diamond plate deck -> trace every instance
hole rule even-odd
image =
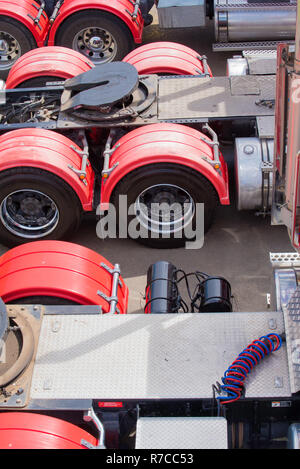
[[[68,399],[177,399],[212,398],[212,384],[221,379],[225,370],[242,350],[254,339],[272,331],[280,334],[284,330],[282,312],[266,313],[223,313],[167,315],[145,315],[141,314],[113,316],[103,315],[44,315],[32,383],[30,397],[35,400]],[[281,350],[267,358],[253,371],[247,380],[246,397],[273,397],[290,396],[290,390],[286,352],[284,346]]]
[[[275,77],[271,75],[266,77],[256,76],[252,76],[216,77],[212,78],[198,77],[184,77],[184,79],[176,77],[164,77],[159,79],[159,94],[158,117],[159,121],[178,121],[191,120],[195,121],[199,120],[225,118],[237,118],[255,116],[265,116],[274,115],[274,109],[266,106],[257,105],[256,102],[264,100],[271,100],[275,99]]]
[[[274,138],[275,132],[275,116],[258,116],[257,119],[257,124],[258,136],[261,138]]]
[[[287,349],[289,365],[291,388],[292,393],[297,393],[300,389],[300,287],[298,286],[292,296],[288,304],[283,306],[286,334],[287,345]]]
[[[157,417],[144,417],[137,420],[136,444],[134,448],[139,449],[228,449],[227,423],[226,419],[221,417],[217,418],[210,417],[196,418],[198,417],[189,418],[165,417],[161,418]]]
[[[275,50],[271,51],[267,50],[262,50],[258,51],[244,51],[243,55],[247,60],[249,68],[249,75],[265,75],[276,74],[277,64],[277,51]]]

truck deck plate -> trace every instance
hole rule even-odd
[[[266,101],[274,100],[276,87],[275,80],[275,76],[250,76],[218,77],[211,78],[203,77],[184,77],[184,79],[176,77],[164,77],[159,79],[159,94],[158,119],[161,121],[181,121],[185,119],[193,121],[200,120],[226,118],[246,118],[260,116],[268,116],[274,114],[274,109],[260,103]]]
[[[258,51],[244,51],[243,56],[247,59],[248,63],[249,71],[249,75],[265,75],[276,74],[277,64],[277,50],[271,51],[260,50]]]
[[[299,392],[300,388],[300,316],[300,288],[298,285],[294,292],[291,296],[288,304],[283,304],[282,306],[284,314],[287,341],[288,347],[287,346],[289,369],[290,373],[291,389],[293,393]]]
[[[221,417],[143,417],[138,419],[137,423],[136,440],[135,449],[176,449],[180,448],[189,449],[228,449],[227,420]]]
[[[92,399],[142,400],[159,399],[192,399],[212,397],[212,385],[219,381],[227,368],[242,350],[253,340],[265,334],[272,332],[282,333],[284,329],[282,312],[252,313],[226,313],[150,315],[139,314],[117,315],[83,315],[47,314],[47,307],[43,319],[30,396],[32,400],[43,401],[49,404],[49,400]],[[246,387],[246,397],[273,397],[290,396],[290,389],[286,351],[285,346],[277,352],[266,358],[249,376]]]

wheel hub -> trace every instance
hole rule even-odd
[[[51,198],[39,191],[29,190],[21,190],[10,194],[2,201],[0,208],[0,218],[4,226],[13,234],[28,239],[34,239],[46,236],[52,232],[57,226],[59,219],[59,214],[57,206]]]
[[[84,29],[77,33],[74,38],[72,48],[80,52],[84,55],[90,59],[96,64],[100,64],[109,62],[113,61],[117,53],[117,44],[113,36],[107,31],[103,29],[95,27],[90,27]]]
[[[158,233],[171,234],[182,230],[185,226],[191,222],[194,214],[194,203],[192,197],[183,189],[177,186],[171,185],[157,185],[144,190],[138,197],[135,205],[136,215],[142,226],[148,229],[150,227],[151,231]]]
[[[42,210],[42,206],[41,201],[38,200],[32,197],[26,197],[21,201],[20,206],[21,211],[26,215],[34,216],[40,214]]]
[[[89,45],[92,50],[97,51],[98,51],[104,47],[104,43],[103,41],[100,37],[94,36],[89,40]]]
[[[21,48],[18,42],[14,37],[7,33],[0,31],[0,69],[9,69],[12,65],[21,55]]]

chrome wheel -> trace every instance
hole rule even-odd
[[[177,186],[169,184],[161,184],[152,186],[144,190],[138,197],[135,203],[135,213],[138,220],[143,227],[153,232],[168,236],[181,231],[192,221],[195,211],[195,204],[190,194],[185,190]]]
[[[49,235],[57,226],[59,219],[59,212],[57,207],[53,200],[42,192],[29,189],[24,189],[9,194],[2,202],[0,208],[0,217],[3,224],[14,235],[29,239],[34,239],[43,237]]]
[[[5,32],[0,31],[0,70],[10,69],[14,63],[21,55],[21,48],[19,42],[11,35]]]
[[[84,29],[77,33],[73,41],[73,49],[81,53],[91,60],[97,65],[113,61],[117,54],[117,44],[115,39],[109,32],[104,29],[99,28],[95,27],[90,27]]]

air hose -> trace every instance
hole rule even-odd
[[[280,349],[282,342],[282,337],[276,333],[272,333],[255,340],[250,344],[239,354],[237,358],[225,372],[221,380],[223,384],[218,383],[213,388],[219,395],[215,398],[222,404],[228,404],[236,401],[242,397],[245,389],[245,380],[254,367],[260,363],[263,358]]]

